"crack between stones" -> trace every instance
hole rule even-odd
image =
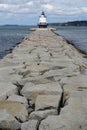
[[[36,125],[36,130],[39,130],[39,127],[42,121],[43,120],[47,118],[42,118],[44,119],[39,120],[37,126]]]
[[[66,97],[64,89],[64,86],[63,88],[64,84],[61,85],[62,92],[60,100],[58,104],[58,108],[57,111],[59,116],[61,112],[61,110],[65,105],[69,97],[70,96]],[[36,130],[39,130],[40,125],[43,120],[47,118],[42,118],[44,119],[39,120],[37,125]],[[50,107],[46,108],[45,107],[45,111],[47,109],[52,109],[50,108],[54,109],[56,108]],[[42,110],[43,110],[43,109],[39,109]]]
[[[69,96],[68,93],[66,94],[66,93],[63,86],[64,86],[64,84],[61,85],[61,89],[62,89],[62,94],[61,94],[61,97],[59,103],[58,103],[58,109],[57,110],[59,116],[61,112],[61,109],[66,105],[66,103],[69,98]],[[65,94],[66,94],[66,95]]]
[[[21,90],[24,86],[19,84],[17,81],[16,83],[12,83],[17,86],[18,90],[18,95],[22,96],[20,92]]]

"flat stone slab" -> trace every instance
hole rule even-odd
[[[36,100],[35,105],[35,110],[38,110],[51,109],[49,108],[53,109],[51,108],[58,109],[59,104],[61,96],[62,95],[39,95]]]
[[[42,60],[41,63],[41,64],[46,66],[50,68],[55,67],[55,66],[59,67],[68,68],[66,67],[71,68],[78,68],[78,66],[74,65],[72,61],[68,61],[64,60],[66,61],[62,60],[62,59],[61,55],[60,58],[61,56],[61,60],[57,60],[59,59],[57,57],[56,60],[53,61],[49,60],[51,61],[46,61]]]
[[[83,96],[79,97],[70,97],[68,101],[68,105],[67,105],[64,107],[63,107],[59,116],[49,116],[44,120],[42,121],[40,126],[39,129],[40,130],[55,130],[53,129],[58,130],[82,130],[80,129],[85,130],[87,127],[87,106],[86,108],[87,104],[87,101],[85,97]]]
[[[30,72],[27,77],[30,76],[31,77],[35,77],[39,75],[42,75],[45,71],[49,70],[49,68],[43,65],[33,64],[28,67],[27,68],[27,72]]]
[[[61,121],[60,119],[59,121],[59,116],[48,116],[47,118],[42,121],[39,127],[39,130],[72,130],[68,128],[67,129],[67,124],[65,124],[62,122]]]
[[[18,102],[10,101],[0,101],[0,110],[4,109],[8,111],[6,112],[8,112],[15,117],[20,120],[24,122],[25,121],[26,121],[28,117],[28,113],[27,110],[24,105]]]
[[[23,40],[22,44],[19,44],[19,46],[14,48],[13,53],[13,54],[17,55],[15,54],[20,54],[18,55],[23,54],[31,54],[31,53],[36,47],[32,45],[28,45],[30,46],[27,45],[27,48],[26,45],[27,44],[29,44],[30,43],[25,40]]]
[[[48,130],[67,130],[65,129],[70,130],[71,130],[73,129],[69,129],[69,128],[66,123],[62,122],[64,121],[61,122],[60,118],[59,120],[59,116],[49,116],[44,120],[42,121],[39,127],[39,130],[45,130],[43,129]]]
[[[63,108],[62,109],[60,115],[60,119],[62,123],[62,121],[67,124],[68,124],[68,127],[75,130],[81,130],[79,129],[85,130],[87,127],[87,106],[86,108],[87,104],[87,100],[86,96],[82,95],[82,96],[77,97],[79,96],[71,97],[68,99],[68,105],[67,105]]]
[[[28,106],[28,102],[26,98],[22,96],[16,95],[13,95],[9,96],[10,97],[6,100],[9,101],[13,101],[20,102],[20,103],[25,105],[26,109]]]
[[[16,86],[9,82],[0,82],[0,100],[4,100],[9,96],[13,94],[17,94],[18,92],[17,86]]]
[[[10,114],[5,110],[0,110],[0,129],[3,130],[16,130],[21,128],[21,124]]]
[[[83,96],[86,97],[87,93],[87,83],[81,83],[83,82],[79,83],[73,83],[65,84],[63,87],[65,92],[68,92],[71,97],[79,97]]]
[[[71,115],[65,116],[66,115],[62,116],[48,116],[44,121],[43,119],[39,127],[39,130],[86,130],[87,126],[87,121],[83,122],[85,121],[80,122],[81,120],[80,121],[78,120],[76,120],[76,118],[71,119],[69,116]],[[82,117],[78,118],[80,119]]]
[[[48,71],[44,73],[43,77],[46,78],[58,76],[71,76],[78,75],[80,73],[78,71],[70,68],[66,68],[62,69],[57,69]]]
[[[16,67],[14,65],[14,68],[12,66],[7,66],[9,67],[1,67],[0,70],[0,82],[9,82],[10,81],[11,82],[20,80],[22,77],[21,75],[16,74],[14,69]]]
[[[51,80],[39,77],[36,77],[32,78],[29,80],[36,84],[43,84],[52,83],[54,81],[51,81]]]
[[[28,69],[33,72],[43,72],[49,69],[48,67],[41,65],[33,64],[29,66]]]
[[[9,62],[10,64],[19,65],[23,64],[24,62],[28,62],[26,63],[30,64],[38,60],[37,55],[33,54],[21,54],[15,53],[12,58],[6,58],[6,62]]]
[[[69,116],[69,114],[71,119],[72,117],[74,121],[74,115],[76,120],[77,118],[77,120],[80,119],[80,115],[82,120],[83,118],[85,122],[86,120],[87,122],[86,117],[87,119],[87,106],[86,108],[87,104],[87,96],[81,95],[82,96],[77,97],[79,96],[71,97],[68,99],[68,105],[67,105],[63,108],[62,108],[60,116],[61,114],[62,116],[65,115]]]
[[[35,84],[33,85],[43,84],[52,83],[53,81],[49,79],[44,78],[40,76],[35,76],[37,77],[28,77],[23,79],[17,82],[21,85],[24,86],[26,85],[24,84],[31,82]]]
[[[66,77],[62,79],[61,78],[61,83],[68,84],[82,84],[80,85],[85,84],[87,84],[87,75],[83,75],[79,74],[79,75],[71,77]]]
[[[22,123],[21,128],[21,130],[36,130],[38,125],[38,120],[29,120],[28,122]]]
[[[38,95],[61,95],[62,91],[62,90],[58,82],[53,82],[51,83],[43,84],[35,85],[25,84],[25,85],[21,91],[21,94],[25,96],[27,99],[32,100],[35,104],[36,99]]]
[[[45,110],[41,111],[43,110],[39,111],[35,111],[30,114],[29,118],[32,119],[41,120],[47,117],[49,116],[47,115],[57,115],[58,114],[57,110],[53,109],[48,109],[50,110]]]

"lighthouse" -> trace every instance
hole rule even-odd
[[[41,15],[39,19],[39,25],[38,23],[39,28],[47,28],[48,24],[47,25],[47,20],[44,12],[42,11]]]

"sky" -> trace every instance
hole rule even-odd
[[[37,25],[38,21],[39,21],[39,17],[42,11],[46,12],[47,20],[49,23],[56,22],[63,22],[79,20],[87,20],[87,0],[0,0],[0,25],[9,24],[27,25]]]

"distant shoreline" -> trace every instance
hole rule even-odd
[[[87,26],[87,20],[75,20],[77,21],[73,21],[61,22],[57,22],[55,23],[56,22],[52,23],[48,23],[49,26]],[[0,25],[1,26],[32,26],[36,27],[38,25],[26,25],[12,24],[7,24],[3,25]]]
[[[84,21],[72,21],[68,22],[56,23],[49,23],[49,25],[54,26],[87,26],[87,21],[86,20]]]

